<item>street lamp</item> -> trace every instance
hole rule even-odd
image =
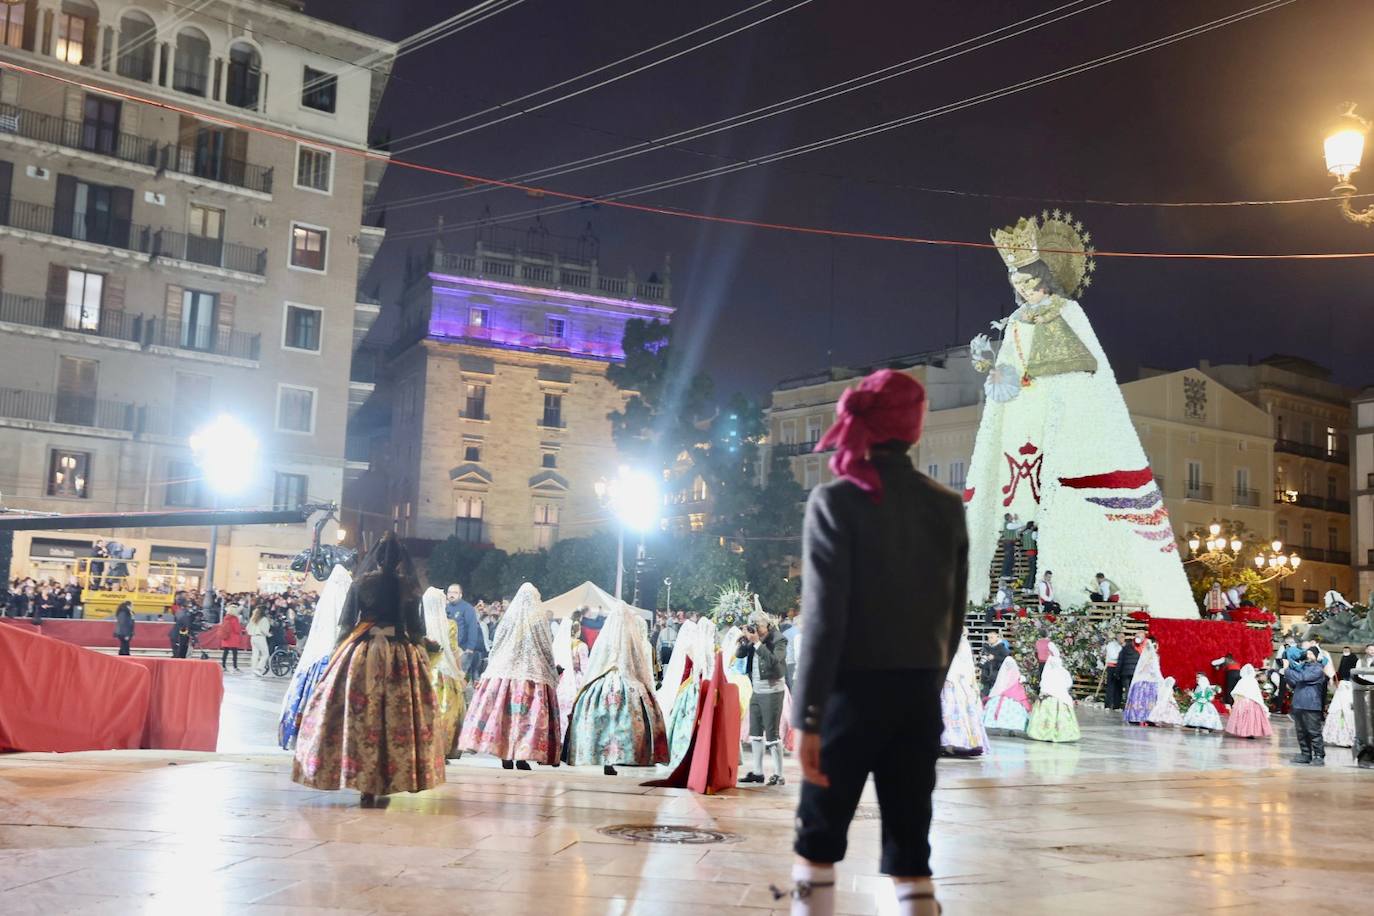
[[[642,560],[644,551],[644,534],[657,523],[660,516],[660,493],[657,481],[649,473],[622,465],[614,478],[598,480],[594,486],[598,500],[612,511],[619,521],[615,598],[622,599],[624,572],[624,535],[627,528],[640,534],[638,558]]]
[[[219,495],[235,495],[247,488],[255,476],[258,445],[257,439],[249,429],[236,419],[226,414],[221,414],[212,421],[194,432],[189,439],[189,446],[212,495],[212,505],[218,509]],[[212,612],[218,532],[218,525],[212,525],[211,530],[206,573],[206,584],[203,607],[208,616]]]
[[[1213,523],[1207,529],[1211,536],[1204,541],[1200,532],[1190,534],[1187,543],[1192,555],[1188,562],[1204,565],[1213,577],[1224,578],[1236,568],[1244,565],[1241,556],[1246,546],[1236,532],[1223,532],[1221,524]],[[1268,546],[1269,550],[1259,549],[1252,559],[1255,569],[1265,582],[1291,575],[1300,565],[1301,559],[1296,553],[1284,554],[1281,540],[1274,540]]]
[[[1353,174],[1359,170],[1361,165],[1365,138],[1371,126],[1370,122],[1355,113],[1355,102],[1345,102],[1338,121],[1324,141],[1324,154],[1328,174],[1338,181],[1331,193],[1340,196],[1340,210],[1345,218],[1354,223],[1367,226],[1374,225],[1374,205],[1358,212],[1351,209],[1351,197],[1358,191],[1351,181]]]

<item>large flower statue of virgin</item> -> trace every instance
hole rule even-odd
[[[1122,602],[1146,604],[1152,617],[1197,617],[1197,612],[1163,500],[1103,349],[1076,298],[1090,283],[1094,265],[1088,236],[1072,216],[1055,211],[991,233],[1007,269],[1018,307],[1006,320],[992,324],[1003,335],[998,345],[982,334],[971,343],[975,362],[988,376],[984,386],[987,396],[964,493],[970,539],[969,597],[987,595],[993,571],[991,565],[1006,512],[1037,524],[1038,572],[1053,571],[1057,602],[1066,606],[1087,600],[1086,587],[1099,571],[1118,585]]]

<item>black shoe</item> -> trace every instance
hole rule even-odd
[[[514,762],[511,760],[502,760],[501,763],[503,769],[510,770],[514,768]]]
[[[1321,767],[1325,765],[1324,757],[1314,757],[1311,761],[1310,765],[1313,766]]]
[[[608,765],[603,765],[603,774],[607,776],[614,776],[618,775],[618,774],[614,766]]]
[[[780,775],[774,775],[769,777],[767,783],[768,786],[780,786],[785,785],[785,779]]]
[[[530,763],[524,760],[515,761],[515,767],[517,770],[528,771],[532,770]]]
[[[754,783],[761,784],[765,782],[764,778],[761,774],[757,774],[750,772],[740,779],[740,783],[745,784]]]
[[[1290,764],[1301,765],[1308,765],[1312,763],[1312,758],[1305,755],[1297,755],[1290,759]]]

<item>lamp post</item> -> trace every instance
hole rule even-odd
[[[596,494],[602,505],[610,509],[619,521],[615,598],[622,599],[625,566],[624,544],[626,528],[640,534],[639,559],[643,559],[644,535],[658,521],[660,513],[660,497],[658,483],[649,473],[622,465],[614,478],[598,480],[595,485]]]
[[[1195,532],[1190,534],[1187,542],[1191,555],[1188,563],[1199,563],[1207,568],[1213,578],[1222,578],[1228,576],[1238,567],[1242,568],[1246,565],[1242,557],[1245,547],[1244,542],[1234,533],[1226,533],[1220,524],[1212,523],[1206,532]],[[1303,559],[1295,552],[1283,553],[1284,545],[1280,540],[1274,540],[1265,548],[1260,548],[1251,560],[1263,583],[1287,577],[1296,572]]]
[[[1351,198],[1358,191],[1351,181],[1352,175],[1360,169],[1365,140],[1372,123],[1355,113],[1355,102],[1345,102],[1338,120],[1324,141],[1324,156],[1328,174],[1337,180],[1331,194],[1340,196],[1340,209],[1343,216],[1349,221],[1359,225],[1374,226],[1374,205],[1359,211],[1352,210]]]
[[[222,414],[190,435],[189,444],[195,460],[212,495],[212,507],[218,508],[220,495],[236,495],[248,487],[255,475],[258,440],[249,429],[236,419],[226,414]],[[203,608],[208,616],[212,616],[218,533],[218,525],[211,525]]]

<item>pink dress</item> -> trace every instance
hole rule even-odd
[[[560,733],[565,741],[574,703],[585,682],[589,656],[588,646],[579,640],[572,650],[572,664],[570,668],[563,671],[560,677],[557,692],[560,715]]]
[[[1232,709],[1224,730],[1226,734],[1244,738],[1269,737],[1272,733],[1267,710],[1260,704],[1246,697],[1234,697]]]

